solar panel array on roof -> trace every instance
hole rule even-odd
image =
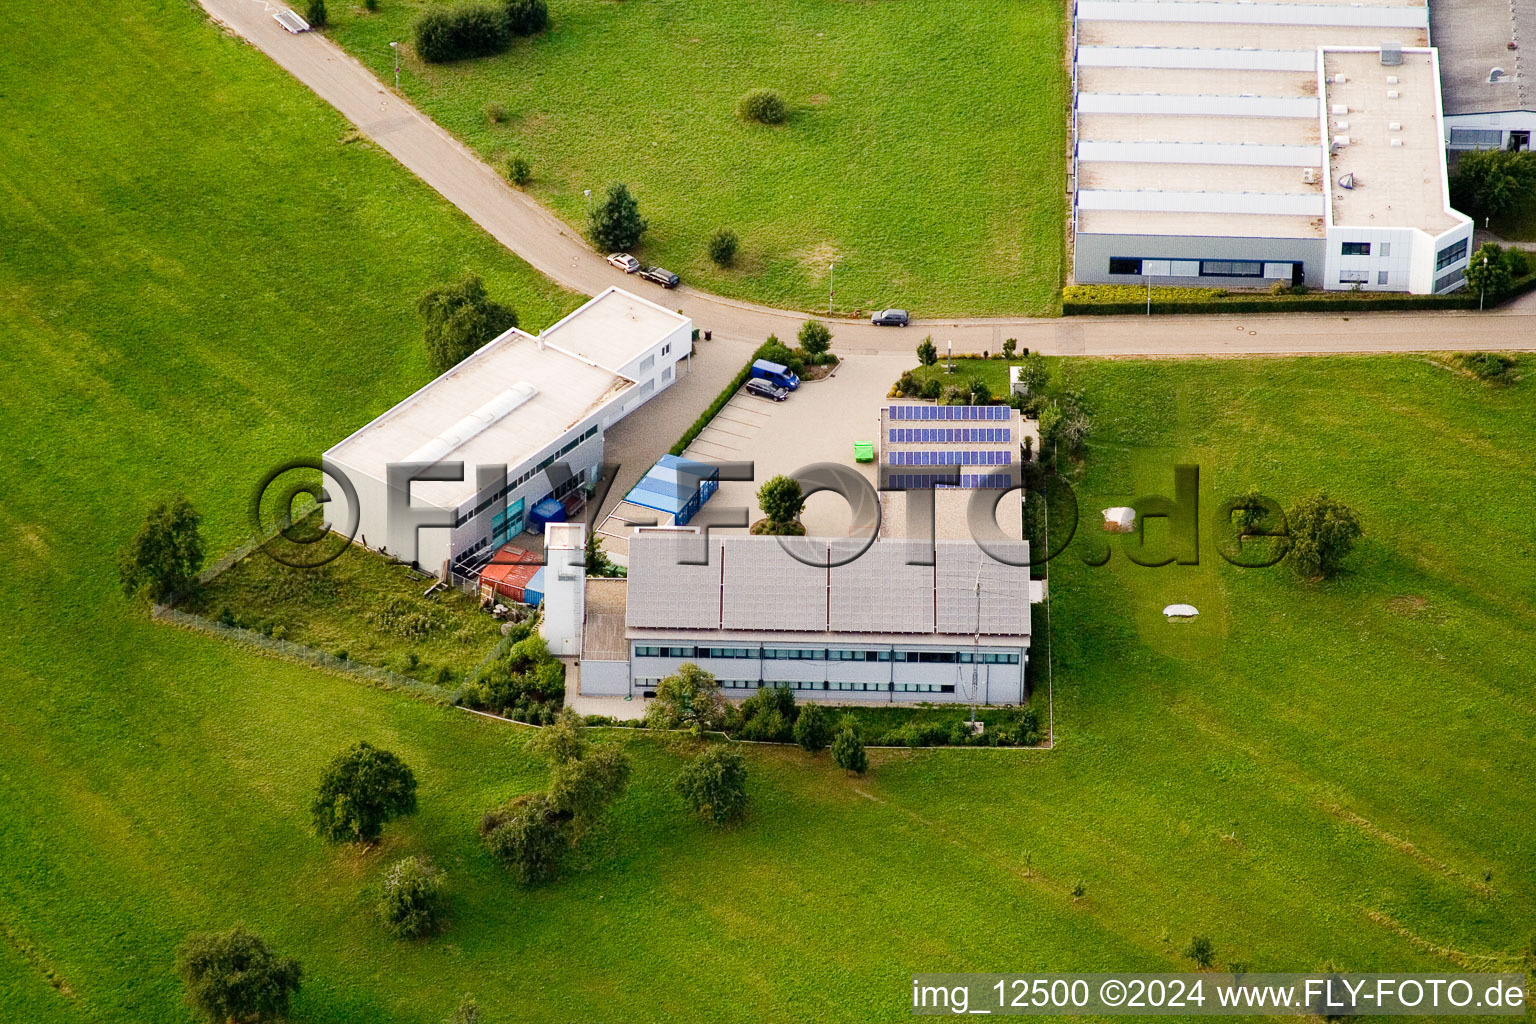
[[[975,633],[978,629],[977,585],[980,581],[980,632],[985,635],[1028,633],[1030,624],[1029,569],[1025,566],[1012,566],[996,561],[975,545],[967,542],[941,541],[935,545],[937,631],[941,633]],[[1005,544],[1007,557],[1022,561],[1027,558],[1027,544],[1018,541]]]
[[[900,406],[894,405],[889,408],[889,418],[893,420],[927,420],[981,421],[1008,420],[1012,411],[1008,406],[950,406],[922,405]]]
[[[934,626],[933,589],[933,565],[907,565],[909,559],[920,554],[924,546],[923,542],[887,539],[873,545],[864,555],[830,571],[830,620],[832,630],[855,632],[932,633]]]
[[[779,544],[777,538],[740,536],[724,539],[719,552],[724,564],[724,629],[788,630],[825,631],[827,613],[826,568],[807,565],[792,557]]]
[[[894,444],[1010,443],[1012,430],[1006,427],[988,427],[984,428],[890,428],[887,433],[888,442]]]
[[[1005,450],[971,449],[953,450],[901,450],[888,452],[887,464],[903,466],[946,466],[950,465],[983,466],[1000,466],[1012,464],[1012,452]]]
[[[709,565],[681,565],[684,557],[695,557],[703,539],[696,533],[642,532],[632,536],[629,546],[629,576],[626,624],[631,627],[710,629],[719,627],[720,558],[718,541],[711,541]]]

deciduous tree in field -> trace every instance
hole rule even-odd
[[[287,1015],[291,995],[300,988],[302,970],[298,960],[277,956],[260,936],[239,925],[224,933],[194,933],[177,951],[176,970],[185,987],[186,1001],[198,1014],[213,1024],[250,1024],[281,1019]]]
[[[204,545],[200,530],[200,516],[185,497],[179,496],[171,502],[158,504],[149,512],[144,525],[118,556],[119,572],[125,596],[145,592],[153,601],[167,603],[191,592],[204,562]]]
[[[627,251],[637,246],[648,225],[640,215],[637,202],[624,183],[616,183],[609,187],[606,199],[592,209],[589,219],[589,235],[600,251],[609,252]]]
[[[647,708],[645,719],[649,727],[667,729],[691,729],[697,732],[720,729],[725,719],[725,702],[715,676],[689,661],[681,665],[676,673],[661,680],[657,687],[656,696]]]
[[[1198,935],[1192,938],[1183,955],[1194,961],[1200,968],[1209,968],[1214,962],[1214,944],[1208,936]]]
[[[702,753],[683,769],[676,781],[676,788],[691,811],[715,825],[724,825],[738,820],[744,815],[748,801],[746,789],[747,769],[745,758],[734,746],[716,745]]]
[[[808,752],[815,754],[826,748],[832,739],[832,726],[829,715],[823,707],[810,702],[801,708],[794,727],[794,737],[797,743]]]
[[[728,228],[720,228],[711,237],[709,244],[709,254],[712,261],[717,265],[723,268],[729,268],[735,264],[739,246],[739,240],[736,232]]]
[[[443,873],[432,865],[426,858],[411,856],[395,862],[388,871],[380,887],[376,911],[386,931],[400,938],[417,938],[428,934],[436,928],[441,913],[444,891]]]
[[[429,289],[418,298],[416,308],[425,323],[425,342],[431,367],[434,373],[444,373],[486,343],[519,324],[515,309],[490,300],[481,277],[469,275],[458,282]]]
[[[1347,505],[1320,491],[1300,499],[1288,512],[1288,524],[1292,543],[1289,557],[1298,573],[1308,578],[1331,577],[1337,574],[1362,533],[1358,517]]]
[[[311,807],[316,832],[330,842],[372,842],[377,840],[386,821],[416,810],[416,780],[412,770],[394,754],[362,741],[336,755],[326,770]]]

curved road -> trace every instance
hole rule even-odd
[[[1492,312],[1237,315],[918,320],[912,330],[876,328],[864,322],[835,320],[838,352],[911,351],[923,333],[932,333],[941,351],[950,340],[956,351],[999,350],[1005,337],[1045,354],[1153,356],[1397,352],[1462,349],[1536,349],[1536,293]],[[258,47],[514,253],[559,284],[588,295],[628,281],[559,219],[509,184],[472,151],[384,85],[371,72],[320,33],[288,34],[271,16],[279,7],[268,0],[199,0],[213,19]],[[807,315],[716,296],[683,285],[666,300],[723,340],[758,342],[771,333],[791,337]]]

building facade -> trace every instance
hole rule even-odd
[[[438,574],[469,576],[506,541],[525,531],[533,506],[549,496],[575,505],[595,478],[603,456],[604,431],[676,381],[677,363],[691,352],[692,323],[689,318],[612,287],[537,336],[511,329],[325,453],[323,463],[328,471],[345,475],[357,493],[357,543],[397,556]],[[462,480],[413,479],[405,491],[403,466],[461,462]],[[390,510],[404,507],[408,505],[450,525],[422,528]],[[330,522],[345,522],[350,509],[337,509]]]

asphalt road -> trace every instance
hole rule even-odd
[[[876,328],[863,321],[835,321],[836,349],[849,353],[912,350],[923,335],[931,333],[941,352],[952,342],[955,352],[997,351],[1005,338],[1017,338],[1020,346],[1048,354],[1104,356],[1216,356],[1536,348],[1536,293],[1493,312],[1241,315],[917,320],[907,329]],[[291,35],[271,17],[280,7],[266,0],[199,0],[213,19],[258,47],[514,253],[560,284],[588,295],[618,284],[659,299],[661,289],[612,268],[569,226],[509,184],[473,152],[381,82],[371,72],[318,32]],[[684,285],[662,300],[722,339],[757,342],[771,333],[791,337],[806,315],[712,295]]]

